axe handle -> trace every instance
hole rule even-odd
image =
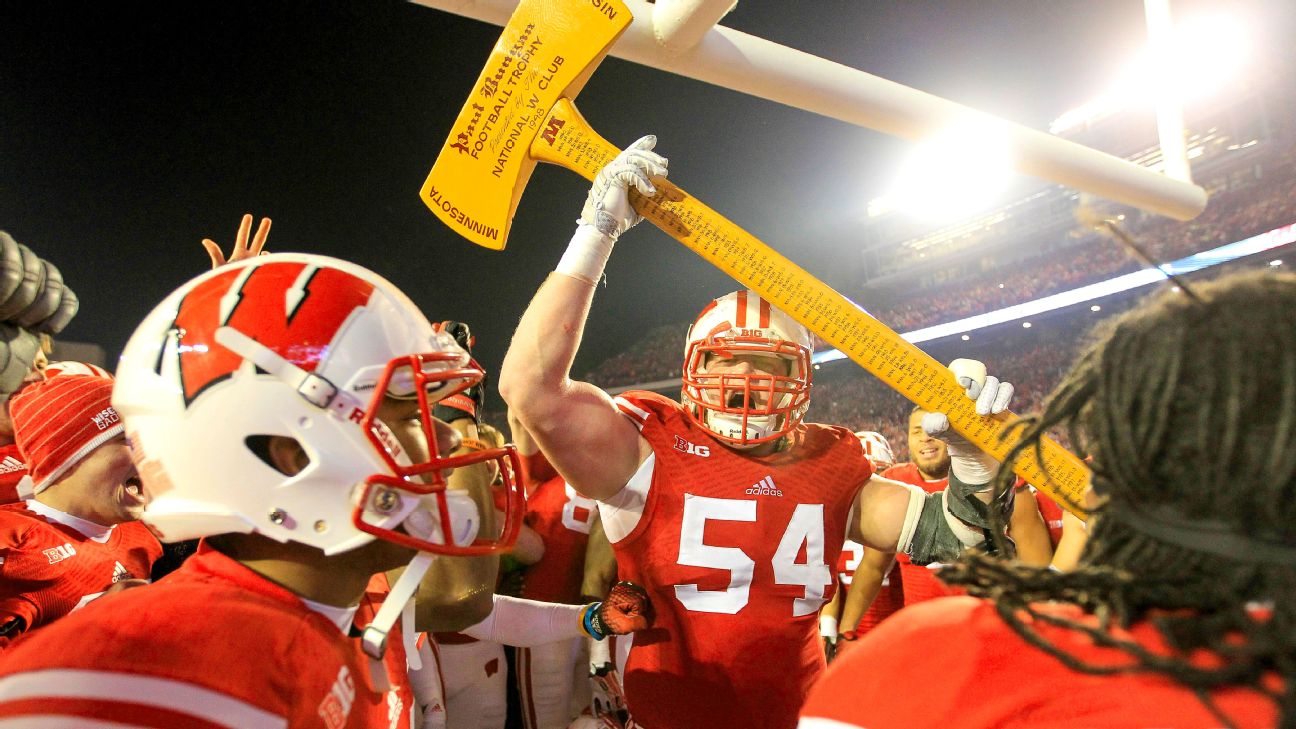
[[[980,416],[946,367],[788,259],[667,180],[653,180],[659,192],[650,199],[631,189],[631,201],[642,215],[677,240],[796,319],[889,386],[928,411],[946,413],[954,430],[1002,461],[1019,438],[1007,432],[1005,424],[1017,417],[1008,411],[992,417]],[[566,97],[551,109],[529,151],[532,159],[564,166],[590,180],[620,152],[594,131]],[[1014,465],[1015,473],[1055,498],[1064,507],[1084,519],[1080,506],[1090,473],[1084,462],[1051,439],[1044,438],[1038,451],[1029,450]]]

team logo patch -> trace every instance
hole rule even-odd
[[[47,557],[49,565],[55,564],[76,555],[76,549],[69,543],[64,543],[66,544],[42,550],[43,554]]]
[[[674,449],[684,453],[695,455],[701,457],[710,457],[710,452],[709,446],[699,446],[687,441],[676,434],[674,445]]]
[[[783,492],[775,486],[772,476],[767,476],[760,481],[746,489],[745,493],[749,495],[765,495],[779,497],[783,497]]]
[[[243,358],[216,342],[216,330],[227,325],[250,337],[307,372],[314,372],[344,325],[356,310],[366,306],[373,291],[372,284],[338,269],[323,269],[300,262],[274,262],[231,269],[205,280],[188,293],[180,303],[165,356],[175,356],[187,405],[207,388],[230,377],[243,363]],[[311,296],[313,290],[329,291],[329,296]]]

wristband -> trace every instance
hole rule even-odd
[[[593,226],[582,221],[578,226],[555,270],[558,273],[573,277],[594,285],[601,279],[616,238],[606,235]]]
[[[821,615],[819,619],[819,634],[823,637],[835,640],[838,636],[838,620],[830,615]]]
[[[584,631],[592,638],[597,641],[603,641],[608,635],[601,630],[601,621],[597,621],[597,616],[598,608],[603,604],[600,602],[595,602],[586,606],[582,616],[581,624]]]

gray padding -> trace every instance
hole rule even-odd
[[[957,559],[965,547],[947,523],[942,502],[943,498],[940,492],[926,493],[908,553],[913,564],[924,565],[935,562],[949,563]]]
[[[37,336],[26,330],[7,323],[0,323],[0,395],[7,395],[18,389],[30,371],[40,350],[40,342]]]
[[[17,288],[0,306],[0,321],[10,322],[33,303],[43,279],[43,265],[40,259],[24,245],[18,244],[22,255],[23,279]]]
[[[16,317],[16,323],[26,328],[35,329],[51,316],[57,313],[64,289],[61,274],[57,267],[52,263],[42,260],[43,279],[41,287],[33,303]]]
[[[70,288],[64,287],[58,310],[49,318],[36,328],[38,332],[56,335],[68,325],[79,309],[79,299]]]
[[[949,477],[949,488],[951,497],[948,504],[951,513],[962,521],[983,529],[990,529],[989,510],[992,506],[1000,510],[1001,523],[1006,523],[1012,511],[1015,491],[1011,488],[993,504],[987,504],[976,498],[975,492],[988,488],[986,484],[971,485],[961,482],[951,469]]]
[[[18,242],[7,233],[0,231],[0,301],[5,301],[12,295],[22,281],[23,275],[22,255]]]

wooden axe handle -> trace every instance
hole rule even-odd
[[[659,193],[650,199],[631,189],[630,199],[640,213],[671,236],[796,319],[895,390],[928,411],[946,413],[954,430],[1002,461],[1019,438],[1006,432],[1005,424],[1017,417],[1008,411],[992,417],[980,416],[946,367],[776,251],[668,181],[654,180]],[[533,159],[563,166],[590,180],[620,152],[592,129],[568,98],[561,99],[550,111],[529,151]],[[1015,473],[1055,498],[1063,507],[1084,518],[1079,506],[1090,474],[1084,462],[1051,439],[1044,438],[1039,451],[1030,450],[1013,465]]]

